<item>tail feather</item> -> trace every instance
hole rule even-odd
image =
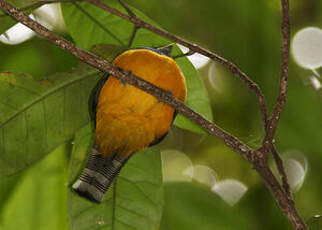
[[[111,185],[114,179],[119,173],[124,164],[126,163],[127,159],[121,157],[117,154],[110,158],[103,158],[97,149],[96,144],[92,148],[86,165],[77,181],[72,186],[75,191],[82,196],[94,202],[101,203],[102,200],[105,193]]]

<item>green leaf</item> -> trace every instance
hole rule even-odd
[[[198,72],[187,58],[180,58],[176,60],[185,77],[186,81],[187,89],[187,98],[184,105],[186,105],[195,111],[199,113],[212,122],[212,114],[210,100],[206,89]],[[206,132],[189,119],[180,114],[179,114],[176,119],[174,124],[179,127],[202,134]],[[182,53],[176,45],[173,53]]]
[[[69,72],[78,64],[78,59],[74,56],[55,46],[51,45],[45,40],[39,37],[36,37],[25,42],[21,43],[17,45],[10,45],[0,44],[0,53],[5,54],[5,58],[1,59],[0,66],[0,72],[2,71],[21,72],[30,74],[34,78],[38,80],[49,76],[54,73],[59,72]]]
[[[249,220],[241,213],[232,207],[229,206],[225,203],[215,194],[198,184],[190,183],[191,182],[185,183],[169,183],[165,184],[165,206],[160,230],[174,230],[178,229],[193,230],[197,229],[202,230],[217,229],[215,230],[244,229],[253,229]]]
[[[29,76],[24,74],[12,73],[0,73],[0,176],[6,175],[10,175],[25,168],[45,155],[50,152],[58,146],[73,137],[74,133],[89,122],[88,105],[88,99],[91,91],[97,81],[102,75],[95,69],[82,64],[76,70],[71,73],[58,73],[46,79],[36,81]],[[106,56],[114,56],[118,49],[114,47],[104,47],[107,51]]]
[[[0,183],[0,227],[1,225],[2,219],[1,213],[5,206],[7,201],[8,201],[21,178],[21,175],[19,174],[13,176],[5,178],[1,178]]]
[[[72,137],[75,131],[89,122],[88,110],[87,103],[90,91],[98,77],[96,71],[75,74],[57,74],[48,79],[37,82],[27,75],[11,73],[0,75],[0,145],[1,149],[0,162],[0,175],[10,175],[28,166]]]
[[[120,45],[118,41],[113,38],[94,22],[72,4],[64,4],[62,8],[65,21],[70,33],[77,45],[87,49],[93,45],[100,43],[108,43]],[[199,74],[187,58],[179,58],[177,62],[185,76],[188,90],[187,100],[186,100],[185,104],[197,112],[201,114],[210,120],[212,120],[212,115],[209,98]],[[97,20],[112,32],[113,32],[116,37],[120,39],[122,43],[127,44],[130,38],[133,27],[133,24],[96,7],[92,6],[87,3],[78,4],[91,15],[95,15],[95,19]],[[135,37],[133,47],[159,47],[170,43],[171,42],[147,30],[142,29],[138,31]],[[183,116],[179,115],[176,120],[175,125],[198,133],[206,133],[191,121]],[[102,1],[110,6],[124,12],[124,10],[117,1]],[[137,15],[147,22],[156,25],[152,20],[147,17],[142,13],[134,8],[131,8]],[[178,47],[175,46],[173,53],[179,54],[181,52]],[[86,27],[86,30],[80,30],[80,27]]]
[[[24,173],[20,181],[15,188],[9,198],[2,214],[2,223],[0,223],[0,229],[11,230],[23,229],[26,230],[40,230],[44,229],[49,230],[67,230],[66,207],[65,203],[67,198],[66,191],[67,172],[66,171],[66,161],[67,149],[65,144],[57,149],[37,164]]]
[[[108,191],[102,203],[98,204],[94,203],[83,198],[71,190],[68,191],[68,208],[69,230],[111,229],[116,230],[138,229],[143,230],[155,230],[159,229],[163,205],[163,194],[160,151],[158,147],[153,147],[143,152],[136,153],[128,162],[122,170],[117,179],[117,186],[113,185]],[[74,145],[69,168],[69,184],[71,185],[78,177],[87,157],[89,148],[92,142],[92,129],[88,126],[76,134]]]
[[[85,3],[77,3],[77,5],[81,7],[103,25],[109,32],[104,31],[98,24],[88,17],[72,3],[66,3],[62,5],[62,10],[64,19],[69,32],[77,45],[85,49],[88,49],[94,45],[102,43],[108,44],[112,44],[120,46],[126,46],[129,42],[134,25],[131,23],[117,16],[111,14],[91,4],[83,2]],[[142,29],[138,31],[134,40],[133,47],[138,47],[142,46],[153,47],[160,46],[166,44],[167,40],[154,35],[153,33]],[[103,2],[109,6],[119,10],[126,14],[126,12],[122,7],[117,0],[104,0]],[[147,22],[155,24],[153,21],[139,11],[133,8],[131,8],[137,15]]]
[[[18,22],[14,21],[11,17],[5,15],[1,15],[0,18],[0,34],[2,34],[4,32],[16,23]]]

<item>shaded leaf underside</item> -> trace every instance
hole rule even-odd
[[[0,74],[0,145],[1,149],[0,166],[0,175],[9,175],[26,167],[72,137],[74,132],[89,122],[87,107],[88,96],[92,87],[99,76],[95,70],[69,74],[57,74],[48,79],[37,82],[30,77],[24,74],[4,73]]]

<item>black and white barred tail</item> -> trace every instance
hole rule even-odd
[[[97,149],[96,144],[92,148],[86,165],[78,179],[72,186],[75,191],[82,196],[94,202],[101,203],[104,195],[112,183],[114,179],[119,173],[124,164],[126,163],[127,159],[121,157],[116,154],[110,158],[103,158]]]

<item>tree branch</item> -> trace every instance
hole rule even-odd
[[[288,81],[289,58],[290,46],[290,29],[289,6],[289,0],[281,0],[282,14],[281,32],[282,32],[281,56],[281,67],[280,76],[279,93],[276,105],[275,105],[271,116],[269,122],[267,129],[267,133],[264,142],[271,142],[274,137],[283,107],[284,107],[286,100]]]
[[[290,200],[292,200],[292,196],[290,186],[288,183],[287,176],[284,168],[282,159],[280,157],[274,144],[271,143],[269,147],[271,152],[272,152],[273,157],[280,175],[282,182],[283,187],[285,192]]]
[[[267,165],[267,161],[266,164],[261,166],[260,164],[254,164],[255,169],[263,179],[263,180],[265,184],[269,189],[277,201],[279,206],[283,213],[291,223],[296,230],[308,230],[308,228],[297,212],[293,200],[288,198],[287,194],[283,191],[280,185],[273,174],[269,167]]]
[[[39,2],[26,7],[22,8],[22,10],[26,10],[33,9],[43,4],[59,2],[87,2],[92,4],[108,12],[124,19],[134,24],[136,28],[143,28],[148,30],[165,38],[174,42],[182,45],[188,48],[190,53],[198,53],[203,55],[211,59],[216,62],[221,64],[230,70],[234,76],[242,80],[247,86],[255,95],[258,101],[261,113],[261,118],[265,131],[268,124],[268,114],[266,102],[264,95],[258,85],[253,81],[233,63],[217,54],[209,51],[195,44],[193,44],[179,37],[159,28],[148,23],[144,21],[136,15],[131,13],[128,15],[123,13],[118,10],[111,7],[99,0],[39,0]],[[127,8],[127,12],[129,12],[129,8]]]
[[[253,81],[233,63],[220,56],[201,47],[195,44],[193,44],[185,40],[166,31],[147,23],[141,19],[136,15],[131,14],[127,15],[115,9],[110,7],[104,3],[99,0],[79,0],[91,3],[111,13],[131,22],[137,26],[137,27],[146,29],[151,31],[157,34],[174,42],[182,45],[188,48],[190,52],[198,53],[210,58],[214,61],[220,63],[231,71],[235,77],[239,78],[247,85],[250,90],[254,92],[257,98],[260,108],[262,119],[263,124],[266,129],[268,122],[268,116],[267,107],[264,95],[257,84]]]
[[[0,8],[7,12],[11,17],[25,25],[50,42],[55,45],[72,54],[84,62],[104,72],[107,72],[122,81],[132,85],[154,96],[159,100],[171,106],[188,118],[192,120],[201,127],[208,131],[211,134],[215,136],[225,143],[229,147],[238,152],[247,159],[250,160],[252,150],[245,144],[216,125],[212,123],[196,112],[186,106],[180,101],[173,97],[171,93],[159,88],[131,73],[111,64],[102,58],[79,48],[72,43],[53,33],[46,28],[30,18],[22,12],[18,10],[3,0],[0,0]]]
[[[247,85],[255,94],[259,102],[263,120],[267,133],[265,140],[261,148],[257,150],[252,149],[242,142],[216,125],[206,119],[186,106],[180,101],[176,99],[169,93],[132,74],[121,69],[109,63],[100,57],[81,49],[42,26],[3,0],[0,0],[0,8],[17,21],[19,21],[30,28],[53,44],[72,54],[88,64],[102,71],[107,72],[116,77],[121,81],[128,83],[154,96],[163,102],[173,107],[183,115],[192,120],[198,125],[206,130],[211,134],[221,140],[227,146],[239,153],[252,164],[263,180],[265,184],[270,190],[277,201],[283,213],[297,230],[306,230],[307,228],[305,224],[295,209],[294,203],[284,184],[284,191],[268,166],[267,159],[267,152],[272,150],[273,154],[277,153],[276,148],[269,148],[266,141],[271,144],[276,129],[281,111],[285,103],[286,97],[289,51],[289,30],[288,7],[288,0],[282,0],[283,10],[283,19],[282,28],[283,34],[281,78],[279,97],[271,118],[268,122],[267,110],[264,96],[258,86],[243,73],[237,66],[216,54],[210,52],[194,44],[188,42],[167,32],[146,23],[134,15],[129,16],[107,6],[103,3],[97,0],[79,0],[92,3],[114,14],[133,22],[137,28],[144,28],[189,48],[189,52],[196,52],[204,55],[224,65],[236,76],[244,81]],[[286,176],[282,180],[287,184]],[[281,174],[285,174],[284,170],[280,170]],[[70,0],[62,0],[58,2],[69,1]],[[270,126],[266,127],[269,121]]]

